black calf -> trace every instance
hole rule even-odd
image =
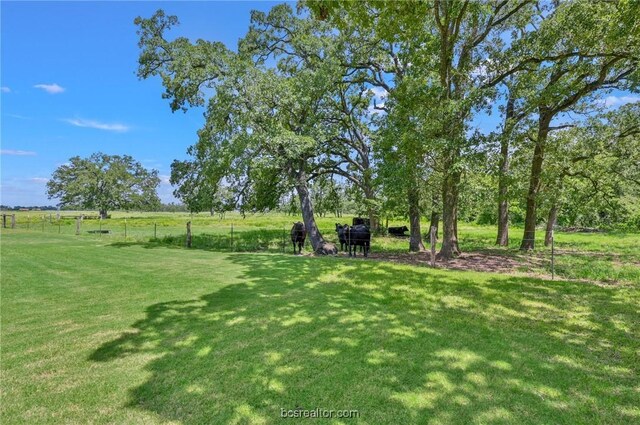
[[[303,222],[295,222],[291,230],[291,239],[293,244],[294,254],[296,254],[296,244],[298,244],[299,253],[301,253],[302,247],[304,244],[306,237],[306,230]]]
[[[390,235],[399,236],[405,236],[405,234],[404,233],[409,230],[407,227],[408,226],[402,226],[400,227],[388,227],[388,232]]]
[[[353,246],[353,256],[357,256],[355,246],[360,246],[363,250],[366,258],[370,249],[370,242],[371,236],[370,231],[368,227],[364,225],[357,225],[355,226],[344,226],[344,233],[345,237],[349,250],[349,256],[352,256],[352,248]]]

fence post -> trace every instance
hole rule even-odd
[[[157,239],[157,223],[154,223],[154,239]]]
[[[192,244],[191,224],[191,221],[188,221],[186,225],[187,232],[186,237],[186,246],[187,248],[191,248]]]
[[[2,215],[3,221],[2,219],[3,223],[2,227],[4,228],[7,228],[7,224],[6,223],[7,219],[7,215],[5,214]]]
[[[554,252],[554,232],[552,229],[551,234],[551,266],[552,280],[554,280],[555,271],[554,268],[555,264],[554,263],[555,250]]]
[[[79,235],[80,233],[80,226],[81,220],[80,218],[76,218],[76,235]]]
[[[127,235],[127,220],[125,217],[124,224],[124,237],[126,241]]]
[[[101,238],[102,235],[102,217],[100,217],[99,220],[99,234]]]
[[[437,227],[433,226],[430,228],[430,232],[431,254],[431,267],[435,268],[436,258],[436,241]]]
[[[15,229],[16,225],[16,219],[15,214],[12,214],[11,217],[11,228],[14,229]]]

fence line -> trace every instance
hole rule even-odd
[[[95,220],[84,217],[70,218],[63,217],[59,220],[52,217],[41,217],[27,216],[17,222],[13,229],[50,233],[74,235],[83,237],[88,236],[97,236],[102,239],[107,239],[117,242],[141,243],[162,243],[180,245],[186,244],[188,234],[185,227],[185,223],[164,225],[153,222],[141,223],[126,219],[106,222],[100,219]],[[278,226],[260,227],[254,229],[238,231],[238,227],[234,222],[228,225],[211,227],[205,225],[199,228],[193,223],[191,235],[192,247],[197,248],[213,249],[236,251],[269,251],[286,252],[287,242],[287,228]],[[10,220],[7,216],[7,229]]]
[[[520,253],[513,242],[508,249],[496,247],[496,254],[512,264],[511,271],[531,271],[537,274],[542,273],[552,279],[557,277],[576,279],[599,280],[633,279],[640,275],[633,268],[638,263],[633,260],[627,266],[624,253],[612,260],[606,247],[598,248],[572,238],[563,238],[559,244],[554,230],[549,248],[544,246],[545,231],[536,231],[535,245],[536,250],[529,253]],[[184,247],[186,243],[186,217],[182,223],[173,221],[164,222],[153,220],[119,219],[102,220],[84,217],[57,217],[49,214],[39,215],[3,214],[2,230],[5,234],[15,231],[24,231],[84,237],[98,237],[104,242],[158,244]],[[274,252],[285,253],[292,252],[287,224],[280,224],[261,227],[244,227],[234,223],[208,223],[196,220],[192,225],[192,248],[231,252]],[[408,239],[376,237],[372,242],[372,254],[380,258],[407,253]],[[460,241],[468,247],[462,254],[484,251],[490,255],[493,245],[484,235],[464,234]],[[329,241],[337,242],[337,236],[329,226],[321,229]],[[303,248],[307,252],[313,251],[308,237]],[[437,260],[435,266],[440,267],[442,263]],[[523,266],[518,266],[515,257]],[[427,260],[426,265],[434,265]]]

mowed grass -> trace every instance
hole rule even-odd
[[[186,234],[186,222],[192,221],[193,248],[226,252],[268,252],[277,253],[290,252],[292,247],[288,236],[293,222],[302,219],[298,216],[274,213],[241,215],[234,212],[226,214],[224,218],[206,213],[194,214],[180,213],[114,212],[111,219],[105,220],[87,219],[82,222],[80,232],[81,237],[96,239],[102,243],[150,242],[156,245],[179,247],[185,246]],[[640,233],[624,232],[588,233],[574,233],[556,232],[555,243],[556,252],[554,264],[555,275],[567,279],[612,283],[625,282],[640,282]],[[520,271],[531,274],[551,276],[551,247],[544,247],[544,229],[536,232],[536,251],[532,253],[523,253],[518,250],[523,231],[522,227],[512,226],[510,230],[510,247],[504,248],[495,246],[496,226],[483,226],[467,223],[458,223],[460,246],[463,252],[488,251],[492,254],[519,259],[522,264]],[[72,218],[81,214],[97,216],[95,211],[75,212],[63,210],[61,220],[56,220],[56,213],[43,211],[16,212],[17,228],[6,231],[29,231],[52,235],[59,234],[76,235],[76,220]],[[372,235],[372,252],[387,254],[407,253],[409,239],[390,236]],[[353,216],[346,215],[342,217],[317,217],[318,226],[324,237],[331,242],[338,243],[335,223],[351,223]],[[407,221],[400,217],[389,221],[390,226],[408,225]],[[426,236],[429,223],[423,220],[422,229]],[[108,234],[90,233],[98,230],[109,230]],[[312,251],[307,239],[306,251]]]
[[[299,419],[280,419],[281,409],[357,409],[359,418],[315,421],[336,424],[518,423],[615,424],[640,423],[640,287],[633,284],[605,286],[500,275],[434,270],[359,259],[305,257],[267,253],[240,253],[182,249],[144,244],[120,244],[97,239],[21,232],[3,232],[1,247],[1,315],[2,423],[120,423],[249,424],[302,423]]]

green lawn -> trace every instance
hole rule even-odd
[[[113,212],[110,220],[83,220],[81,227],[81,238],[94,239],[101,243],[151,242],[156,245],[180,247],[185,245],[186,222],[192,221],[193,246],[200,249],[229,252],[268,252],[277,253],[288,252],[292,249],[288,236],[292,225],[299,217],[280,214],[249,214],[243,217],[238,213],[228,213],[223,219],[207,214]],[[579,280],[611,283],[624,282],[640,282],[640,233],[611,232],[594,234],[556,232],[555,274],[561,278]],[[508,248],[495,247],[496,227],[459,223],[460,246],[463,252],[487,251],[492,254],[518,259],[522,264],[518,271],[538,275],[551,276],[551,249],[543,245],[545,231],[541,230],[536,233],[536,253],[523,255],[518,249],[523,230],[516,226],[512,226],[510,244]],[[57,221],[55,212],[31,211],[17,213],[17,230],[37,232],[49,235],[75,235],[76,229],[75,219],[71,218],[81,212],[62,211],[63,220]],[[373,235],[372,252],[387,254],[407,253],[408,249],[408,238]],[[330,241],[337,242],[334,223],[351,223],[352,216],[337,217],[317,217],[318,225],[323,235]],[[388,222],[392,226],[407,225],[407,221],[400,218]],[[99,235],[88,232],[109,229],[109,234]],[[429,222],[422,222],[423,230],[427,232]],[[307,240],[306,251],[311,250]],[[84,213],[96,216],[95,212]]]
[[[603,286],[502,275],[434,270],[359,259],[303,257],[270,253],[219,252],[140,243],[126,244],[108,239],[5,230],[1,243],[1,423],[130,423],[241,424],[308,423],[297,419],[280,419],[280,409],[358,409],[359,419],[319,420],[323,423],[401,424],[456,423],[606,424],[640,423],[640,285],[634,284]]]

